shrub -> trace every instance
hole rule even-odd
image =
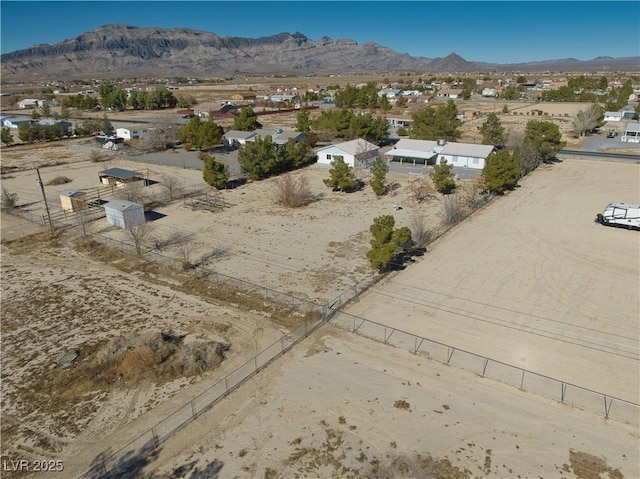
[[[452,226],[463,220],[466,216],[466,211],[459,199],[457,194],[444,196],[443,199],[441,209],[442,216],[444,224],[448,226]]]
[[[307,176],[301,176],[296,178],[291,174],[285,174],[275,180],[276,188],[276,203],[280,204],[287,207],[298,207],[306,205],[311,202],[313,197]]]
[[[70,183],[72,180],[64,176],[57,176],[45,184],[48,185],[60,185]]]

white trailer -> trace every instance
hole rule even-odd
[[[597,214],[595,221],[603,225],[626,228],[631,229],[640,230],[640,204],[617,202],[611,202],[601,214]]]

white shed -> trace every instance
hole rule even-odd
[[[145,218],[143,205],[123,200],[112,200],[103,205],[106,215],[107,222],[112,225],[125,229],[145,223]]]
[[[330,165],[335,156],[342,156],[344,160],[350,167],[367,165],[371,164],[379,155],[379,147],[363,139],[355,139],[347,142],[331,145],[321,148],[317,150],[317,163]]]
[[[147,125],[132,125],[134,126],[117,128],[116,131],[116,136],[120,138],[124,138],[126,140],[130,140],[139,138],[143,138],[147,136],[151,128]]]

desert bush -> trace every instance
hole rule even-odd
[[[3,185],[2,187],[1,202],[1,206],[2,210],[14,208],[17,204],[18,200],[18,195],[15,193],[9,193]]]
[[[103,162],[108,160],[108,156],[103,153],[102,151],[98,150],[91,150],[88,156],[88,160],[91,162]]]
[[[491,196],[483,179],[481,178],[476,180],[465,182],[458,191],[463,206],[469,210],[474,210],[482,206],[488,202]]]
[[[307,205],[312,201],[313,197],[307,176],[300,176],[296,178],[291,174],[285,174],[275,180],[276,188],[276,195],[275,199],[276,203],[280,204],[287,207],[298,207]]]
[[[45,184],[49,186],[54,185],[60,185],[70,183],[72,180],[70,178],[63,176],[57,176]]]
[[[454,194],[450,195],[447,195],[442,198],[441,213],[444,225],[452,226],[460,222],[467,216],[467,212],[460,199],[458,194]]]
[[[431,178],[425,175],[423,175],[417,179],[410,182],[407,188],[410,193],[411,198],[418,203],[421,203],[428,200],[436,197],[436,191],[435,187]]]
[[[424,248],[428,244],[434,239],[434,231],[428,228],[424,217],[416,215],[411,219],[410,228],[412,234],[412,238],[414,242],[414,246],[418,248]]]
[[[217,366],[222,362],[229,347],[227,344],[211,341],[185,344],[182,336],[169,332],[149,332],[141,334],[114,338],[95,354],[94,360],[87,364],[85,374],[94,378],[99,384],[124,383],[136,383],[140,380],[147,379],[158,381],[166,381],[181,377],[198,375]]]

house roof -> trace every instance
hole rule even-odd
[[[133,178],[138,177],[142,177],[141,173],[135,171],[118,168],[111,168],[98,172],[99,177],[107,176],[116,178],[124,180]]]
[[[423,159],[427,160],[432,158],[437,154],[430,150],[426,151],[423,151],[411,149],[401,149],[395,148],[388,151],[385,155],[397,157],[412,158]]]
[[[360,138],[337,144],[330,145],[326,147],[319,149],[318,152],[331,148],[335,147],[340,149],[347,153],[355,156],[356,155],[365,152],[373,151],[379,149],[379,147],[363,139]]]
[[[635,132],[640,133],[640,123],[627,123],[626,127],[625,128],[625,132]]]
[[[432,152],[433,148],[437,146],[437,142],[430,140],[422,140],[402,138],[396,143],[395,148],[397,149],[401,149],[421,151],[427,151]]]
[[[246,140],[256,135],[256,131],[246,131],[234,130],[230,130],[223,135],[224,138],[242,139]]]
[[[63,190],[60,195],[60,196],[71,197],[79,196],[87,194],[84,191],[67,189],[68,190]]]
[[[446,143],[440,154],[445,155],[453,155],[466,156],[480,158],[487,158],[491,152],[495,150],[495,146],[491,145],[474,144],[464,143]]]
[[[267,137],[267,136],[271,136],[273,142],[277,144],[286,144],[289,139],[299,140],[302,137],[307,136],[304,133],[295,131],[285,131],[281,129],[258,129],[254,131],[255,137],[250,139],[252,141],[258,138],[263,139]]]
[[[103,205],[104,208],[113,210],[124,211],[134,209],[138,209],[144,207],[140,204],[124,200],[111,200]]]

